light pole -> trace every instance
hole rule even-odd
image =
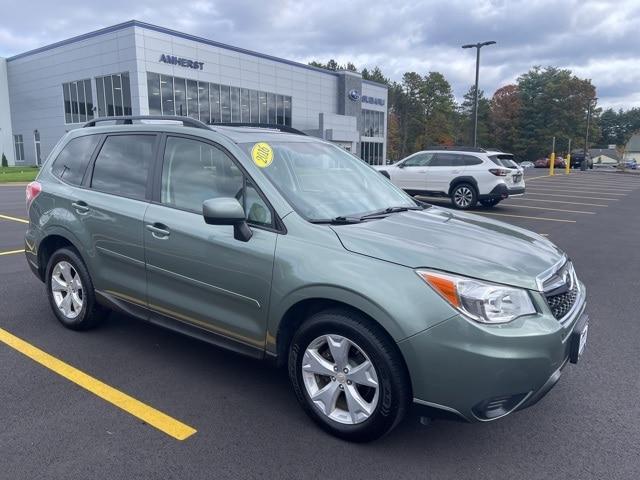
[[[583,159],[581,162],[580,169],[582,171],[587,171],[587,164],[588,144],[589,138],[590,120],[592,108],[593,103],[597,102],[597,97],[594,97],[588,100],[587,122],[585,135],[585,139]]]
[[[474,100],[474,117],[473,140],[473,146],[476,147],[477,145],[477,134],[478,112],[478,91],[479,75],[480,53],[480,49],[484,46],[492,45],[497,43],[494,41],[488,41],[484,42],[480,42],[475,44],[467,44],[462,46],[463,49],[473,48],[477,48],[476,63],[475,85]]]

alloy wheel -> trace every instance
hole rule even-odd
[[[51,274],[51,288],[55,304],[59,311],[68,319],[75,319],[81,313],[84,302],[84,292],[82,283],[79,275],[71,263],[65,261],[60,261],[54,267]]]
[[[462,208],[468,207],[471,203],[473,197],[473,193],[469,187],[464,186],[456,189],[454,193],[454,201],[456,205]]]
[[[314,405],[327,417],[342,424],[352,425],[364,422],[373,414],[378,403],[379,393],[378,376],[373,364],[362,348],[344,336],[333,334],[321,336],[312,341],[306,349],[302,361],[302,374],[306,391]]]

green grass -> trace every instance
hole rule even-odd
[[[29,182],[34,180],[40,169],[34,167],[26,166],[22,166],[20,167],[0,167],[0,183],[19,182]]]

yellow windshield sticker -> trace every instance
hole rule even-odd
[[[272,163],[273,159],[273,149],[268,143],[264,142],[259,142],[254,145],[252,149],[251,154],[253,161],[258,167],[263,168],[267,167]]]

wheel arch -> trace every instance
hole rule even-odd
[[[448,195],[451,196],[454,188],[459,185],[463,183],[467,183],[474,187],[477,196],[479,194],[479,190],[477,180],[472,176],[459,176],[451,180],[448,192]]]
[[[277,365],[282,366],[286,365],[289,347],[296,332],[301,325],[315,314],[323,311],[336,310],[342,310],[360,315],[372,327],[387,340],[390,346],[402,361],[403,365],[408,375],[409,370],[406,361],[393,336],[386,327],[364,308],[359,308],[349,303],[333,298],[319,296],[301,299],[289,306],[280,319],[275,334],[275,352]]]
[[[37,252],[38,266],[38,272],[40,280],[44,281],[45,274],[48,262],[52,255],[58,250],[62,248],[69,247],[75,250],[83,261],[85,261],[80,252],[78,240],[69,232],[63,229],[56,229],[49,232],[43,237],[39,243]]]

